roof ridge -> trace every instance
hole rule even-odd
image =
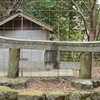
[[[20,12],[22,13],[25,12],[21,9],[17,9],[16,12]]]

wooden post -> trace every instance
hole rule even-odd
[[[57,51],[55,50],[46,50],[44,54],[44,58],[45,64],[47,69],[52,68],[58,68],[59,66],[58,67],[59,64],[57,62]]]
[[[79,78],[84,79],[90,79],[91,78],[91,74],[92,64],[92,53],[90,52],[85,52],[81,55],[80,62],[80,66],[81,68],[79,74]]]
[[[14,78],[19,77],[19,67],[20,53],[20,49],[15,49],[11,48],[10,50],[9,48],[9,62],[8,75],[9,78]]]

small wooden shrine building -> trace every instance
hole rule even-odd
[[[36,18],[31,16],[24,12],[20,10],[19,10],[14,13],[0,20],[0,36],[2,36],[12,38],[20,39],[37,40],[49,40],[50,38],[50,34],[56,33],[55,32],[55,31],[53,27],[41,21]],[[20,60],[23,61],[31,61],[40,62],[38,61],[43,62],[44,60],[44,52],[46,51],[42,50],[30,50],[24,49],[26,50],[21,50]],[[0,52],[0,68],[6,69],[6,68],[8,65],[9,50],[7,49],[2,49],[1,47]]]

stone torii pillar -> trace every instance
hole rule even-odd
[[[19,76],[19,67],[20,53],[20,49],[18,49],[10,48],[9,51],[9,63],[8,68],[9,66],[8,71],[8,77],[11,78],[15,78]]]

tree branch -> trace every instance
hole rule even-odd
[[[84,5],[88,12],[89,14],[90,12],[90,10],[86,4],[83,0],[80,1],[84,4]]]
[[[70,7],[82,17],[85,26],[85,30],[89,40],[89,35],[87,31],[87,26],[89,25],[87,24],[85,17],[82,12],[80,11],[80,8],[76,5],[76,3],[72,0],[72,2],[75,5],[76,8],[74,8],[72,4],[70,4],[70,2],[68,2],[68,0],[66,1],[61,0],[64,3],[70,6]],[[76,9],[77,8],[77,9]]]
[[[100,31],[99,29],[98,32],[96,32],[95,40],[96,42],[100,33]]]
[[[11,7],[11,9],[10,7],[6,13],[7,13],[8,16],[10,13],[11,13],[14,8],[15,4],[14,2]]]
[[[87,0],[89,1],[89,5],[91,6],[91,0]]]
[[[14,11],[16,11],[18,8],[19,10],[19,8],[22,4],[22,0],[20,1],[13,2],[13,3],[11,7],[11,8],[8,9],[7,14],[8,15]]]
[[[94,0],[94,1],[91,7],[91,8],[92,13],[94,9],[96,4],[96,0]]]
[[[65,3],[65,4],[70,6],[71,8],[72,6],[68,1],[68,0],[67,1],[61,0],[61,2]]]
[[[90,4],[91,7],[92,2],[91,4],[91,0],[89,0]]]
[[[97,39],[100,32],[100,19],[96,27],[96,32],[95,41]]]
[[[72,2],[77,9],[79,12],[80,10],[80,9],[76,4],[74,0],[72,0]],[[74,9],[75,9],[75,8],[74,7]]]

